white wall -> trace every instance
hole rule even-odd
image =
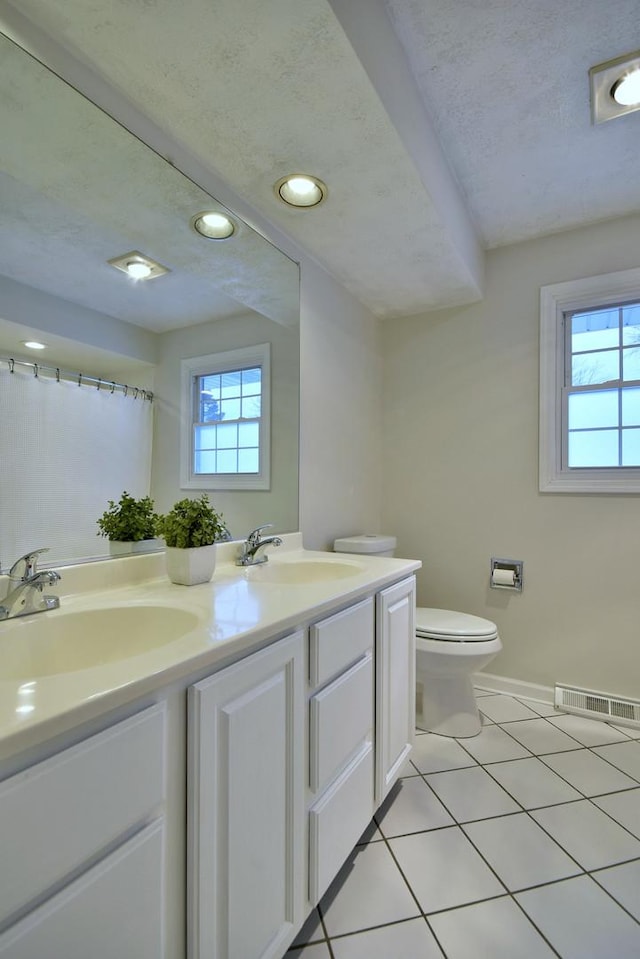
[[[283,326],[255,313],[248,314],[172,331],[159,336],[159,360],[155,378],[155,419],[151,493],[160,511],[168,510],[176,500],[199,495],[198,491],[181,489],[179,455],[180,441],[181,359],[269,342],[271,346],[271,489],[263,491],[242,490],[238,491],[212,490],[208,496],[222,515],[235,539],[243,539],[252,527],[262,523],[272,523],[278,532],[298,530],[298,489],[297,476],[298,450],[299,332],[297,327]]]
[[[637,266],[640,217],[635,216],[490,252],[487,257],[486,294],[482,302],[383,325],[384,384],[383,527],[399,537],[399,554],[423,559],[424,566],[418,577],[418,604],[465,610],[496,621],[505,648],[487,669],[499,675],[545,685],[561,681],[622,695],[640,695],[640,627],[638,582],[640,578],[640,505],[637,495],[542,494],[538,490],[538,375],[539,287],[543,285]],[[525,584],[523,594],[488,589],[490,556],[523,559]]]
[[[381,379],[380,325],[366,309],[319,267],[310,261],[303,261],[301,268],[301,438],[300,475],[301,526],[305,547],[311,549],[331,548],[334,538],[358,532],[379,532],[380,513],[381,419],[382,410]]]

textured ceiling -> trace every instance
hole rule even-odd
[[[229,242],[209,242],[190,228],[191,216],[214,206],[207,194],[5,37],[0,37],[0,127],[2,134],[0,181],[0,274],[18,282],[157,332],[254,311],[291,326],[298,321],[298,271],[296,265],[261,237],[241,224]],[[166,266],[170,272],[162,278],[137,284],[107,264],[108,259],[137,250]]]
[[[171,137],[177,153],[193,157],[265,219],[326,268],[378,316],[393,317],[478,299],[482,291],[482,247],[492,247],[640,210],[640,179],[637,174],[640,113],[594,127],[590,121],[588,69],[594,64],[640,47],[637,0],[535,0],[275,0],[189,0],[185,4],[169,0],[20,0],[19,9],[75,63],[89,67],[103,90],[124,98]],[[274,197],[273,184],[284,172],[311,171],[329,183],[329,200],[316,210],[289,210]],[[0,0],[0,19],[15,9]],[[64,76],[64,56],[57,67]]]
[[[591,125],[588,68],[640,48],[640,6],[637,0],[534,0],[385,0],[424,100],[433,115],[440,140],[461,184],[472,215],[488,248],[640,211],[640,177],[637,172],[640,146],[640,112],[597,126]]]

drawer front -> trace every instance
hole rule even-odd
[[[159,704],[40,763],[0,784],[0,861],[12,867],[0,870],[0,922],[5,919],[98,854],[130,829],[148,819],[164,798],[164,706]]]
[[[310,787],[315,792],[327,785],[367,737],[371,742],[373,733],[373,653],[369,651],[364,658],[311,698],[310,707]]]
[[[8,959],[109,959],[129,957],[137,959],[160,959],[164,955],[162,862],[163,858],[163,836],[162,821],[156,821],[0,936],[0,958]]]
[[[373,792],[374,769],[372,744],[368,744],[350,765],[310,810],[309,819],[309,894],[312,905],[317,904],[369,823],[374,813]]]
[[[374,600],[370,598],[311,626],[310,631],[310,682],[313,687],[325,682],[344,669],[360,657],[373,645],[374,631]]]

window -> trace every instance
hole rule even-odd
[[[636,269],[541,288],[540,460],[540,490],[545,491],[588,492],[640,492],[640,270]]]
[[[270,352],[268,343],[252,347],[182,360],[182,423],[181,486],[185,488],[214,489],[269,489],[270,409]]]

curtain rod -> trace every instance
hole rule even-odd
[[[74,382],[79,386],[91,385],[96,387],[98,391],[103,390],[112,394],[117,391],[123,393],[124,397],[131,396],[135,399],[141,398],[153,402],[153,392],[137,387],[84,374],[80,372],[73,372],[59,368],[22,360],[16,360],[10,357],[0,356],[0,363],[5,362],[8,366],[9,372],[13,374],[17,365],[30,369],[37,379],[41,373],[48,376],[54,376],[58,382],[62,379]]]

